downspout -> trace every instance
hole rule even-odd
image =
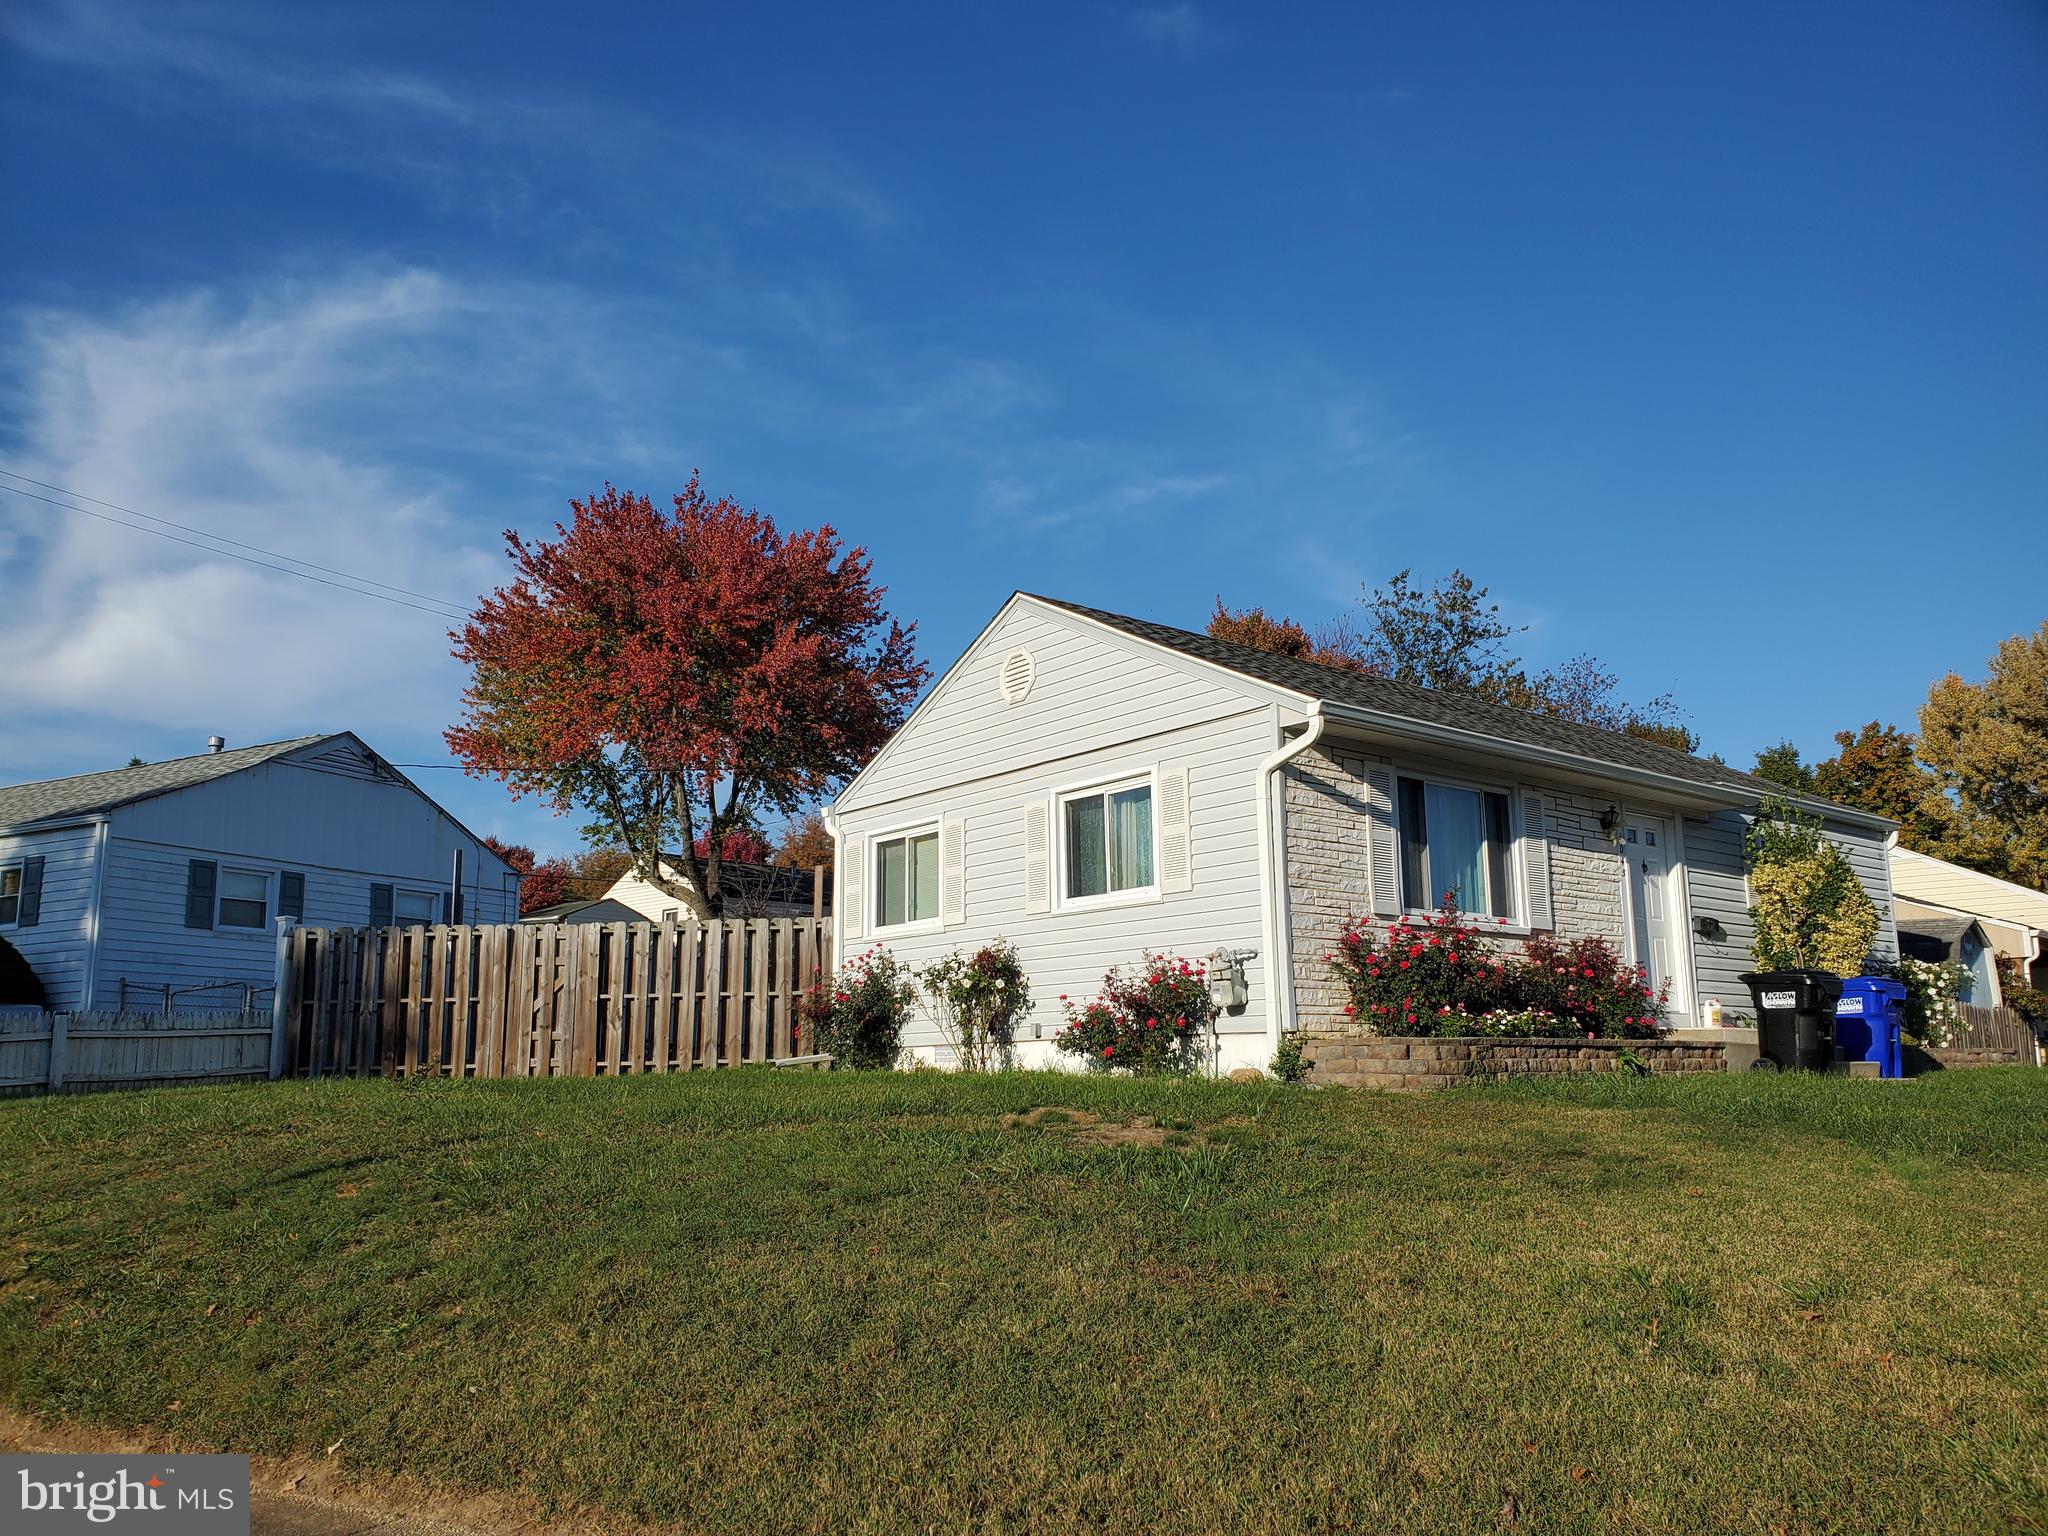
[[[831,944],[828,959],[828,973],[836,973],[841,963],[842,941],[842,883],[839,877],[843,856],[843,845],[835,811],[830,806],[821,810],[821,820],[834,842],[832,909],[830,921]]]
[[[90,898],[90,924],[88,930],[83,982],[79,1007],[81,1012],[91,1011],[95,1006],[97,971],[100,953],[106,866],[109,852],[110,818],[98,819],[95,835],[95,849]]]
[[[1281,789],[1277,774],[1286,764],[1319,743],[1328,724],[1320,700],[1309,705],[1306,730],[1261,761],[1256,773],[1258,838],[1261,850],[1262,948],[1267,960],[1269,1053],[1278,1049],[1281,1037],[1295,1027],[1291,935],[1285,934],[1286,916],[1287,864],[1283,836],[1284,808],[1275,809]]]

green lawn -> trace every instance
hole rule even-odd
[[[631,1081],[274,1084],[0,1103],[0,1397],[32,1413],[170,1435],[193,1447],[292,1453],[339,1443],[348,1462],[675,1522],[691,1531],[1815,1531],[2048,1529],[2048,1072],[1957,1072],[1904,1084],[1753,1077],[1653,1081],[1619,1078],[1408,1097],[1065,1077],[729,1073]],[[1002,1115],[1048,1105],[1171,1128],[1167,1146],[1121,1145],[1077,1117],[1004,1125]]]

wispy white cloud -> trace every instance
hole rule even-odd
[[[1179,0],[1172,4],[1144,8],[1134,11],[1129,18],[1130,29],[1139,37],[1184,55],[1191,55],[1215,50],[1227,40],[1223,31],[1188,0]]]

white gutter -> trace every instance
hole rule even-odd
[[[1310,703],[1305,731],[1291,741],[1283,740],[1279,748],[1260,762],[1255,776],[1258,843],[1263,853],[1260,864],[1262,945],[1268,981],[1268,1036],[1271,1049],[1277,1051],[1282,1035],[1295,1026],[1291,936],[1285,933],[1287,873],[1284,839],[1280,834],[1285,810],[1276,803],[1282,790],[1277,773],[1290,761],[1318,744],[1328,724],[1320,702]]]
[[[837,972],[841,965],[843,901],[843,883],[840,877],[840,870],[843,859],[843,844],[834,807],[821,807],[821,820],[834,842],[830,952],[828,956],[828,974]]]

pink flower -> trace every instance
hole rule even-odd
[[[1356,1009],[1354,1005],[1346,1004],[1343,1008],[1343,1012],[1348,1016],[1355,1016]]]
[[[1399,969],[1406,969],[1410,968],[1410,961],[1404,959],[1399,962]]]
[[[1101,1055],[1106,1058],[1113,1056],[1114,1052],[1114,1045],[1107,1045],[1102,1048]]]
[[[1406,1015],[1406,1022],[1412,1024],[1416,1022],[1416,1017],[1413,1013]]]

